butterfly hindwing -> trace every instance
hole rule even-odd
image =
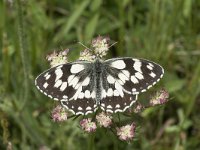
[[[110,81],[110,83],[105,80],[102,81],[102,97],[100,105],[101,109],[107,112],[114,113],[119,112],[123,112],[127,110],[129,108],[135,103],[137,99],[137,95],[130,94],[124,91],[122,86],[120,84],[117,79],[113,78],[114,79],[109,79]],[[105,76],[108,78],[109,78],[109,74],[108,73],[104,73],[103,76]]]
[[[79,87],[75,89],[77,89],[74,95],[68,100],[61,100],[62,105],[72,112],[73,114],[78,115],[86,115],[90,113],[92,113],[96,111],[98,107],[97,107],[95,99],[96,97],[95,87],[94,82],[94,76],[93,71],[94,70],[90,69],[87,74],[87,76],[88,77],[84,78],[83,83],[82,81],[79,86],[79,84],[77,84],[78,86]],[[82,77],[81,74],[80,77]]]
[[[86,98],[82,99],[78,98],[79,99],[69,101],[65,100],[61,100],[62,105],[73,113],[73,114],[78,115],[87,115],[87,114],[95,112],[97,109],[98,108],[94,99],[92,98]]]
[[[100,107],[103,111],[111,113],[123,112],[127,110],[129,108],[135,103],[137,99],[137,95],[132,95],[125,93],[124,92],[124,97],[119,96],[115,95],[108,97],[103,98],[101,102]]]
[[[120,84],[121,82],[122,81],[117,78],[117,71],[116,74],[111,74],[115,72],[113,72],[108,68],[106,68],[102,73],[102,79],[103,77],[102,84],[102,97],[100,105],[101,109],[107,112],[114,113],[119,112],[123,112],[127,110],[129,108],[135,103],[137,99],[137,95],[133,95],[132,93],[127,93],[123,86]]]
[[[112,78],[113,77],[118,80],[120,80],[119,82],[128,93],[137,94],[145,91],[151,87],[159,81],[162,77],[164,73],[164,69],[159,65],[153,62],[143,59],[135,59],[126,57],[124,58],[110,59],[105,61],[106,67],[107,65],[107,70]],[[109,82],[109,78],[107,81]]]

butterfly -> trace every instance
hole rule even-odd
[[[42,73],[35,79],[35,84],[40,91],[48,97],[61,102],[61,104],[75,115],[86,115],[94,112],[99,108],[104,111],[111,113],[124,112],[134,104],[137,100],[138,94],[145,91],[154,85],[162,78],[164,73],[164,69],[160,65],[148,60],[143,59],[139,59],[127,57],[123,57],[121,58],[115,58],[109,59],[104,61],[98,58],[93,61],[77,61],[69,63],[63,64],[53,67]]]

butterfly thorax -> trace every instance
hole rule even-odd
[[[94,82],[95,87],[96,99],[96,104],[100,104],[102,89],[102,73],[104,69],[104,66],[102,62],[100,62],[102,61],[98,59],[94,62],[93,69],[94,76],[94,80],[95,84]]]

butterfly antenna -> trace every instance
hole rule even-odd
[[[118,42],[115,42],[109,46],[108,49],[116,44]]]
[[[84,43],[78,42],[80,44],[87,49],[91,51],[92,51],[92,50],[83,44]]]

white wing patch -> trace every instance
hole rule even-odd
[[[140,61],[136,61],[133,66],[135,70],[141,73],[142,73],[141,69],[142,63]]]
[[[43,85],[44,88],[47,88],[48,84],[49,85],[46,81]]]
[[[55,82],[62,77],[63,73],[63,72],[60,68],[55,70],[56,77]]]
[[[109,97],[113,96],[113,92],[112,88],[109,88],[107,92],[107,96]]]
[[[76,76],[68,83],[70,87],[71,86],[74,88],[77,84],[79,80],[79,77],[76,77]]]
[[[83,69],[84,71],[84,65],[79,64],[75,64],[73,65],[72,65],[70,70],[71,72],[71,73],[75,74],[81,72]]]
[[[118,76],[123,83],[124,83],[130,79],[124,74],[122,73],[119,73]]]
[[[139,83],[138,79],[133,75],[131,77],[131,81],[135,84]]]
[[[113,84],[115,81],[115,79],[110,75],[108,75],[107,78],[108,83]]]
[[[143,73],[137,72],[135,73],[135,77],[136,77],[140,80],[144,79],[144,76],[141,74]]]
[[[156,74],[152,72],[149,74],[149,75],[154,78],[156,77]]]
[[[126,65],[123,60],[119,60],[112,62],[111,66],[118,69],[123,69],[127,66]]]
[[[67,82],[62,82],[62,84],[60,88],[60,91],[64,91],[67,87]]]
[[[87,90],[85,92],[85,98],[90,98],[91,97],[90,92],[91,91]]]
[[[62,80],[57,80],[55,84],[54,83],[54,87],[58,88],[58,86],[59,88],[62,83]]]
[[[119,93],[119,94],[122,98],[123,96],[124,95],[122,86],[117,82],[115,82],[115,87]]]
[[[126,75],[126,76],[129,80],[130,76],[130,72],[126,70],[122,70],[123,74]]]
[[[87,86],[89,84],[90,80],[90,78],[89,77],[85,77],[87,78],[83,81],[82,86]]]

